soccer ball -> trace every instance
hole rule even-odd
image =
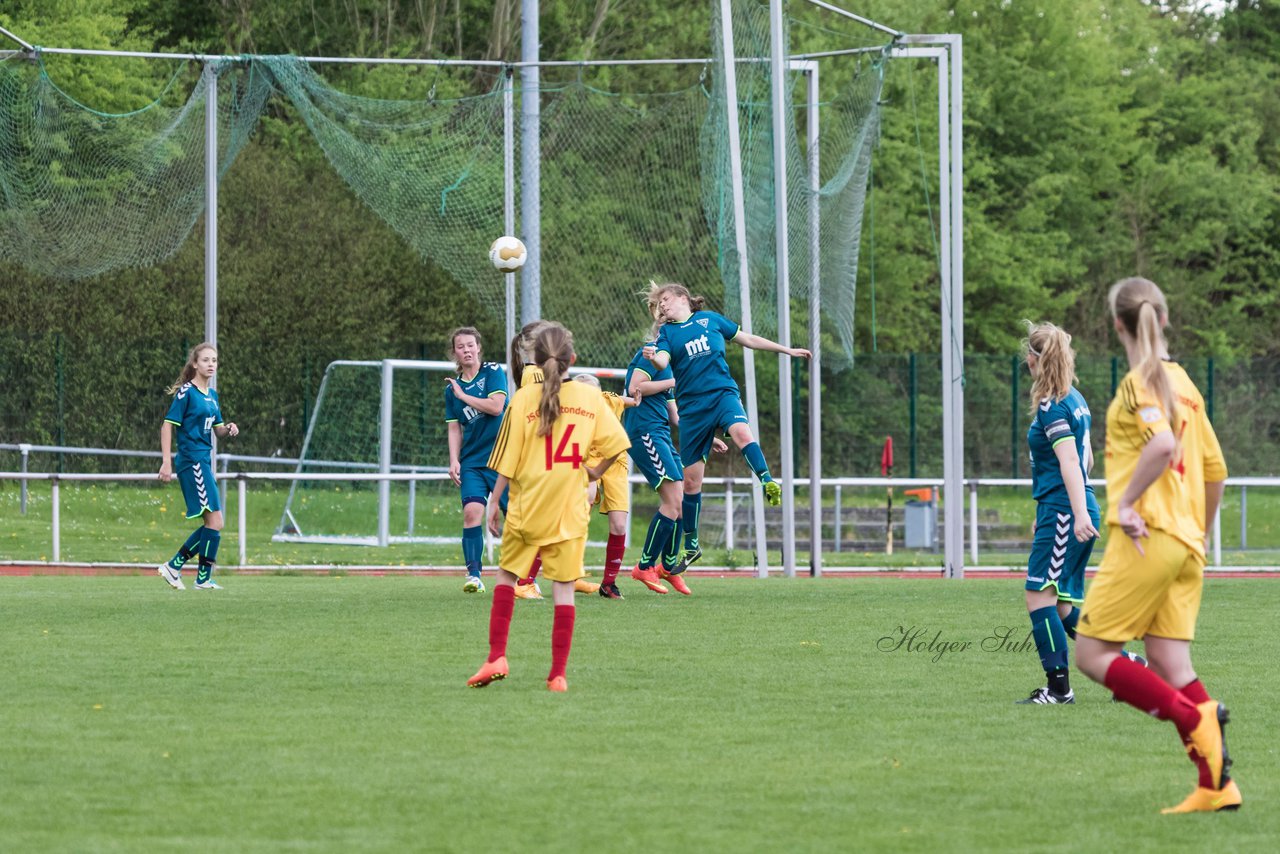
[[[522,241],[513,236],[502,236],[493,242],[489,251],[489,257],[492,264],[500,271],[506,273],[512,273],[524,266],[527,258],[526,248]]]

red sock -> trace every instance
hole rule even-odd
[[[575,618],[575,605],[556,605],[554,611],[552,638],[552,665],[547,681],[565,676],[566,667],[571,647]]]
[[[527,578],[522,582],[527,584],[535,581],[539,573],[542,563],[540,553],[535,556],[535,557],[531,566],[530,572]]]
[[[606,585],[614,584],[621,568],[625,552],[625,535],[610,534],[607,541],[605,562],[602,583]]]
[[[511,585],[499,584],[494,586],[489,628],[489,641],[490,649],[488,661],[492,662],[505,655],[510,625],[514,608],[514,589]]]
[[[1178,690],[1196,705],[1206,702],[1213,701],[1201,681],[1197,678]]]
[[[1184,693],[1173,688],[1153,671],[1120,655],[1112,663],[1107,671],[1104,683],[1119,699],[1162,720],[1172,720],[1184,745],[1188,744],[1190,734],[1200,722],[1201,715],[1194,701]],[[1198,770],[1200,787],[1212,789],[1212,778],[1207,764],[1193,749],[1187,753]]]
[[[1194,704],[1198,705],[1205,702],[1212,702],[1212,698],[1208,695],[1207,691],[1199,679],[1196,679],[1179,689],[1180,693]],[[1190,760],[1198,767],[1199,779],[1198,785],[1203,788],[1212,788],[1212,777],[1207,763],[1193,750],[1188,750]],[[1180,731],[1184,745],[1190,745],[1189,734],[1184,734]]]
[[[1188,735],[1199,723],[1200,713],[1193,702],[1166,682],[1152,670],[1119,655],[1110,665],[1105,676],[1104,684],[1120,700],[1160,719],[1173,721],[1181,735]]]

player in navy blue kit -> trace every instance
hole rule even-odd
[[[789,348],[741,329],[737,324],[716,313],[704,309],[705,299],[693,296],[683,284],[652,284],[647,295],[651,312],[665,321],[659,330],[656,342],[643,348],[642,353],[660,371],[670,366],[675,380],[675,393],[680,415],[680,454],[685,466],[681,520],[684,533],[684,555],[672,573],[677,575],[701,557],[698,535],[702,482],[706,459],[719,433],[728,433],[761,483],[769,503],[775,506],[781,503],[781,489],[771,476],[761,448],[754,438],[741,402],[738,386],[731,376],[725,356],[727,342],[732,341],[749,348],[786,354],[795,358],[811,358],[808,349]]]
[[[1024,345],[1027,363],[1033,378],[1031,393],[1033,418],[1027,436],[1030,453],[1033,497],[1037,503],[1035,535],[1029,559],[1025,589],[1033,636],[1046,676],[1046,684],[1018,702],[1026,704],[1058,704],[1075,702],[1068,678],[1068,635],[1074,637],[1084,593],[1085,570],[1097,536],[1101,513],[1088,477],[1093,461],[1090,439],[1091,414],[1082,394],[1071,384],[1076,380],[1070,334],[1049,322],[1030,326]]]
[[[222,589],[212,578],[224,520],[212,462],[212,437],[238,436],[239,430],[235,423],[224,423],[216,390],[210,386],[219,364],[215,346],[206,342],[192,349],[178,379],[165,393],[175,395],[161,427],[160,439],[162,462],[158,476],[162,482],[172,481],[176,475],[183,491],[188,519],[201,517],[203,524],[193,532],[174,556],[156,570],[173,589],[186,589],[181,577],[182,566],[195,555],[199,560],[195,589]],[[172,459],[172,433],[177,430],[177,457]]]
[[[508,387],[505,373],[498,365],[482,362],[481,334],[474,327],[460,327],[451,334],[451,354],[458,368],[458,378],[449,377],[444,391],[445,419],[447,424],[450,478],[460,487],[463,512],[462,546],[467,575],[463,588],[465,592],[484,592],[482,561],[484,542],[482,527],[487,500],[497,480],[497,473],[486,466],[507,404]],[[505,494],[499,498],[504,512],[507,498]]]

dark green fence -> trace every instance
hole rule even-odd
[[[133,449],[157,449],[159,427],[168,402],[163,389],[175,379],[192,339],[73,339],[55,334],[22,336],[0,333],[0,442]],[[824,375],[822,450],[826,475],[877,476],[885,437],[894,437],[897,476],[941,476],[941,362],[936,354],[859,355],[852,368]],[[291,457],[299,452],[325,366],[334,359],[443,358],[441,342],[334,344],[296,340],[284,334],[268,341],[223,340],[219,386],[225,413],[246,428],[235,449],[242,454]],[[1280,358],[1223,361],[1201,357],[1182,362],[1203,393],[1233,475],[1280,475]],[[988,477],[1028,477],[1025,433],[1029,423],[1029,374],[1017,356],[970,355],[965,362],[966,475]],[[1079,386],[1094,413],[1093,437],[1100,475],[1106,406],[1126,368],[1121,358],[1080,358]],[[763,446],[776,465],[779,361],[766,353],[757,358]],[[807,364],[792,363],[797,472],[807,471]],[[36,455],[31,462],[33,469],[118,470],[151,466],[150,462],[100,458],[69,459]],[[711,475],[738,469],[736,454],[712,460]],[[0,468],[14,468],[17,454],[0,451]]]

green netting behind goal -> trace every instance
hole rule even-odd
[[[728,159],[723,58],[718,54],[703,79],[677,92],[612,93],[577,81],[514,94],[516,122],[522,97],[538,97],[541,105],[542,314],[569,324],[584,362],[624,365],[644,339],[648,319],[636,294],[651,279],[684,282],[730,316],[741,317]],[[52,277],[77,278],[156,263],[172,255],[190,233],[205,207],[205,131],[210,75],[181,67],[148,107],[126,114],[105,114],[60,91],[38,56],[0,61],[0,258]],[[442,268],[497,318],[505,316],[505,280],[487,261],[487,246],[504,231],[504,185],[521,177],[505,173],[502,74],[490,91],[469,97],[388,100],[339,90],[297,56],[254,56],[215,64],[219,173],[229,170],[273,98],[283,99],[354,193],[422,256]],[[846,353],[852,350],[854,288],[866,177],[877,126],[880,66],[870,62],[837,99],[821,104],[821,190],[811,190],[809,152],[796,134],[807,119],[803,94],[796,98],[797,75],[787,85],[787,170],[793,327],[803,341],[805,306],[814,276],[814,235],[824,317]],[[735,4],[738,75],[753,331],[777,338],[772,145],[767,12],[753,2]],[[626,79],[641,86],[645,74],[637,71]]]

